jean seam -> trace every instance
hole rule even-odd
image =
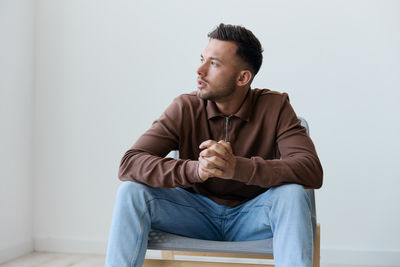
[[[256,208],[258,208],[268,206],[267,202],[264,203],[253,205],[242,210],[239,210],[233,213],[228,215],[229,216],[236,216],[237,214],[244,213],[249,213],[251,209]]]
[[[152,199],[147,201],[146,204],[146,205],[155,200],[162,200],[167,201],[176,205],[185,207],[193,209],[199,212],[200,213],[209,215],[209,217],[216,219],[222,218],[220,216],[216,215],[211,215],[207,212],[203,210],[202,210],[190,205],[186,205],[172,201],[166,198],[154,198]]]

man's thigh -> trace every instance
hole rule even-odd
[[[224,239],[232,241],[244,241],[257,240],[271,238],[276,227],[277,227],[276,223],[279,217],[285,216],[292,217],[293,221],[302,218],[298,214],[303,213],[302,208],[295,204],[301,202],[301,198],[306,200],[302,202],[309,202],[309,196],[303,186],[295,184],[290,184],[272,188],[253,199],[237,207],[230,209],[227,213],[226,220],[224,226]],[[298,212],[290,212],[291,208],[298,210]],[[309,206],[307,203],[305,206]]]
[[[221,220],[215,211],[217,205],[210,200],[198,194],[194,194],[180,188],[153,188],[143,185],[135,183],[135,188],[142,192],[146,199],[146,204],[151,220],[151,228],[185,236],[196,238],[215,240],[220,240],[221,238],[219,229]]]

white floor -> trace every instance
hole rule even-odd
[[[104,266],[105,255],[70,254],[34,252],[28,255],[21,257],[17,259],[0,265],[0,267],[95,267]],[[390,267],[388,266],[374,266],[370,265],[366,266],[356,265],[327,265],[321,264],[321,267]]]
[[[69,266],[78,267],[95,267],[104,266],[105,259],[104,255],[97,255],[75,254],[49,253],[34,252],[28,255],[24,256],[12,261],[6,263],[0,264],[1,267],[65,267]]]

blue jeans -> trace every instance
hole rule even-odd
[[[188,192],[180,188],[153,188],[133,182],[126,181],[122,183],[117,194],[107,250],[106,267],[142,266],[146,251],[149,232],[151,228],[189,237],[211,240],[242,241],[265,239],[273,236],[274,259],[277,267],[295,267],[312,266],[313,248],[313,233],[311,217],[311,202],[306,190],[301,185],[290,184],[272,188],[255,198],[235,207],[230,207],[217,204],[208,198],[201,195]]]

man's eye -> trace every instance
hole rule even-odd
[[[216,66],[218,64],[214,61],[211,61],[211,65]]]
[[[200,61],[202,64],[204,61],[204,59],[201,58]]]

